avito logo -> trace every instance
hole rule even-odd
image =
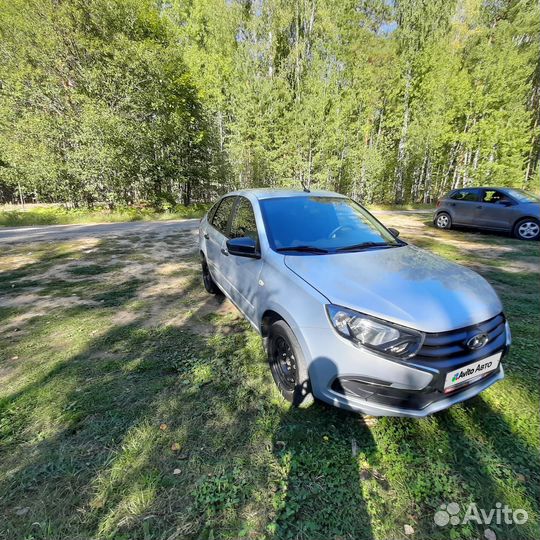
[[[456,382],[458,380],[462,378],[470,375],[474,373],[474,369],[470,368],[466,369],[468,370],[457,372],[459,373],[454,374],[453,379],[452,377],[452,382]]]

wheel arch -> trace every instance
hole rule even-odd
[[[260,319],[259,329],[262,337],[265,350],[267,350],[270,326],[275,322],[281,320],[285,322],[288,325],[298,341],[303,353],[305,361],[309,364],[310,354],[310,349],[301,330],[290,313],[285,309],[278,306],[272,306],[265,309]]]
[[[285,322],[290,326],[290,325],[282,315],[276,311],[272,309],[267,309],[263,314],[261,318],[260,325],[260,331],[263,338],[268,338],[270,328],[273,323],[279,320],[283,320]]]
[[[516,227],[521,221],[528,220],[532,220],[538,223],[540,223],[540,219],[538,217],[530,215],[526,215],[518,218],[513,222],[512,229],[514,231]]]

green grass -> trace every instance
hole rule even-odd
[[[166,220],[192,218],[201,218],[211,205],[204,204],[195,204],[188,206],[178,205],[169,211],[160,212],[153,210],[127,207],[116,210],[96,209],[70,209],[54,206],[33,207],[26,210],[0,210],[0,226],[10,227],[67,224],[74,224],[152,220]]]
[[[384,221],[401,229],[403,238],[478,270],[498,289],[513,331],[513,349],[505,362],[506,378],[475,399],[425,419],[364,418],[317,403],[306,410],[291,409],[275,390],[258,335],[225,304],[205,294],[199,282],[196,251],[180,256],[187,244],[194,248],[192,235],[184,233],[153,251],[151,235],[101,240],[90,249],[81,241],[6,246],[0,265],[1,299],[0,309],[0,538],[12,540],[111,538],[117,540],[228,539],[403,539],[405,524],[414,527],[413,539],[484,538],[484,527],[474,524],[439,527],[432,520],[441,503],[458,502],[462,508],[472,502],[489,511],[497,502],[528,511],[530,520],[524,525],[490,525],[498,539],[538,539],[538,516],[540,495],[538,370],[540,346],[538,272],[529,268],[530,261],[538,263],[538,246],[500,236],[456,231],[435,231],[426,219],[400,216]]]

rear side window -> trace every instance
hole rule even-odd
[[[478,193],[474,190],[457,190],[451,194],[450,198],[454,200],[468,201],[472,201],[476,202],[479,200]]]
[[[219,201],[215,203],[208,212],[207,214],[207,218],[209,223],[212,223],[213,217],[219,205]]]
[[[232,222],[230,234],[231,238],[244,237],[248,237],[258,242],[258,236],[256,222],[254,212],[250,201],[244,197],[239,197],[239,202],[234,215]]]
[[[227,236],[227,227],[228,223],[234,203],[236,197],[226,197],[221,201],[214,214],[211,223],[218,231]]]

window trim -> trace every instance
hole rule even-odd
[[[230,229],[232,221],[232,218],[235,213],[237,202],[238,196],[234,195],[226,195],[220,200],[210,220],[209,219],[209,224],[214,230],[223,235],[226,239],[230,239]],[[225,229],[225,231],[220,230],[213,224],[213,220],[217,211],[226,199],[233,199],[232,205]]]

